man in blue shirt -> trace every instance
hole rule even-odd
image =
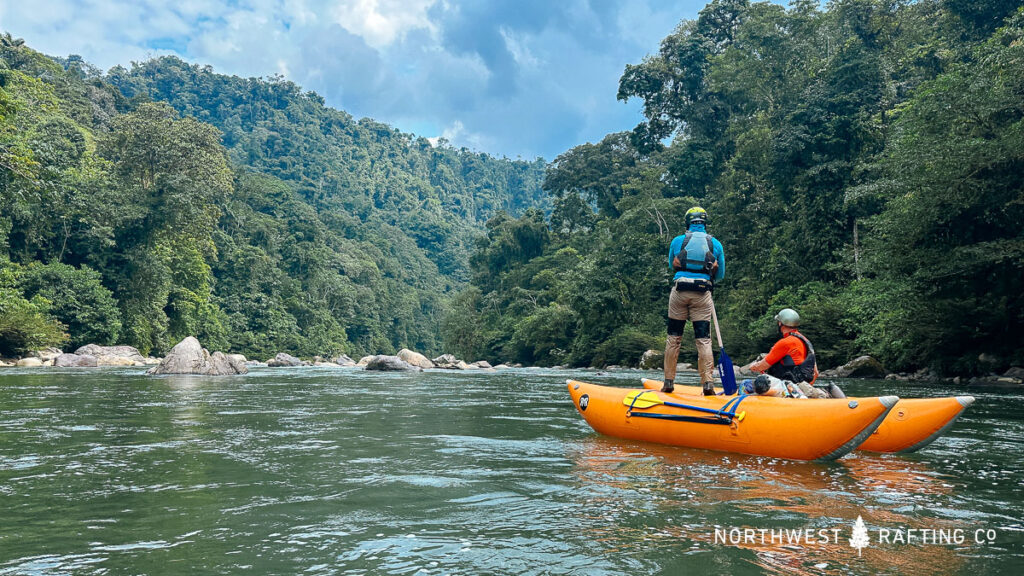
[[[710,325],[712,314],[712,288],[714,282],[723,280],[725,272],[725,260],[722,244],[706,232],[707,214],[703,208],[693,207],[685,213],[687,232],[673,239],[670,245],[668,260],[675,273],[668,308],[667,335],[664,364],[664,379],[663,392],[672,392],[683,331],[687,320],[692,321],[698,354],[698,370],[705,395],[714,395],[713,376],[713,356],[710,335]]]

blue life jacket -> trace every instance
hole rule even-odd
[[[706,232],[704,225],[699,223],[693,223],[685,234],[674,238],[670,245],[668,257],[669,264],[675,271],[673,278],[673,282],[686,278],[691,279],[718,281],[723,280],[725,273],[725,261],[723,249],[719,241]],[[718,266],[717,271],[712,275],[712,266],[717,260]],[[673,260],[678,258],[681,267],[676,269]]]
[[[708,233],[701,231],[687,231],[677,256],[684,271],[706,274],[711,278],[711,271],[716,259],[714,254],[713,237]]]

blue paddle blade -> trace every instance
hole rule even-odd
[[[720,351],[718,366],[719,374],[722,382],[723,390],[726,395],[734,395],[738,391],[733,365],[731,360],[723,347]]]

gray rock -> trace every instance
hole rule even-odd
[[[39,358],[33,357],[20,358],[16,363],[15,363],[17,367],[43,367],[43,362]]]
[[[88,354],[98,357],[103,355],[127,357],[136,361],[144,361],[144,358],[135,347],[123,345],[115,346],[102,346],[94,344],[88,344],[77,349],[74,353],[79,355]]]
[[[823,372],[822,375],[827,377],[850,378],[883,378],[887,376],[888,372],[876,359],[865,355],[857,358],[839,367]]]
[[[90,355],[96,357],[99,366],[125,366],[144,365],[146,360],[139,352],[136,348],[129,346],[101,346],[94,344],[89,344],[79,348],[74,353],[78,355]]]
[[[225,357],[230,365],[237,373],[242,374],[247,373],[248,369],[247,368],[248,362],[245,356],[241,354],[226,354]]]
[[[488,363],[488,362],[484,360],[480,360],[471,364],[473,366],[477,368],[484,369],[493,369],[493,366]]]
[[[432,360],[436,368],[464,370],[478,368],[472,366],[450,354],[444,354]]]
[[[362,357],[356,365],[365,367],[374,357],[373,355],[370,355]]]
[[[36,351],[29,353],[29,357],[39,358],[44,364],[48,361],[52,361],[63,353],[61,350],[54,347],[50,347],[43,350]]]
[[[275,357],[267,361],[267,366],[272,367],[286,367],[305,366],[309,366],[310,362],[303,361],[298,358],[285,353],[278,353]]]
[[[639,363],[639,367],[642,369],[654,369],[663,368],[665,359],[664,356],[664,352],[652,349],[649,349],[642,354]]]
[[[97,357],[86,354],[81,355],[77,354],[63,353],[54,360],[54,367],[98,367]]]
[[[227,375],[246,374],[248,370],[244,362],[231,361],[221,352],[215,352],[211,355],[207,350],[203,348],[197,339],[190,336],[175,345],[159,364],[148,371],[149,374],[172,374]]]
[[[1024,368],[1020,367],[1012,367],[1003,374],[1004,378],[1005,377],[1017,379],[1024,380]]]
[[[385,371],[419,371],[422,369],[409,363],[396,356],[384,355],[377,355],[370,358],[365,367],[366,370]]]
[[[427,369],[435,367],[434,363],[421,354],[404,348],[398,352],[397,357],[402,360],[417,367]]]
[[[353,366],[357,363],[351,358],[344,354],[339,355],[334,361],[334,363],[340,366]]]
[[[1005,376],[1000,376],[994,373],[986,376],[976,377],[971,378],[968,382],[968,386],[1018,386],[1024,383],[1024,380]]]
[[[1000,359],[992,354],[986,353],[982,353],[978,355],[978,360],[980,364],[988,365],[990,367],[996,366],[1000,363]]]
[[[437,357],[432,360],[433,364],[438,368],[449,369],[456,369],[460,361],[452,354],[444,354]]]

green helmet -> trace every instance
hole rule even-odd
[[[693,223],[706,223],[708,219],[707,213],[703,208],[696,206],[688,210],[685,215],[685,221],[687,228]]]
[[[788,308],[784,308],[773,318],[784,326],[796,328],[800,325],[800,316],[795,310]]]

